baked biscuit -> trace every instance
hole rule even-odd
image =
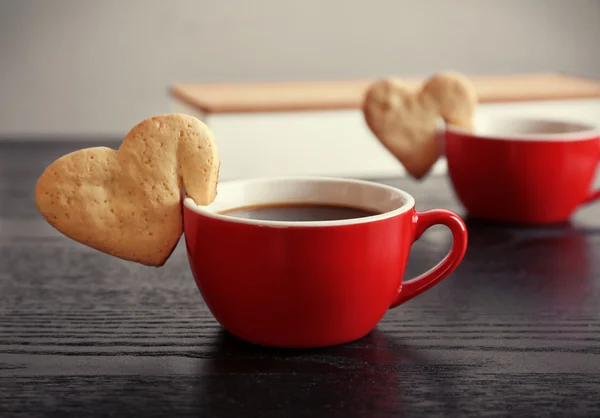
[[[198,119],[184,114],[165,114],[144,120],[131,129],[118,150],[102,147],[82,149],[63,156],[48,166],[39,179],[35,191],[36,204],[43,217],[55,228],[69,238],[113,256],[151,266],[163,266],[180,239],[183,230],[182,211],[182,189],[199,205],[207,205],[215,199],[220,163],[218,149],[210,129]]]
[[[365,94],[362,108],[366,123],[371,131],[381,142],[403,165],[408,173],[418,179],[425,176],[440,156],[442,147],[439,137],[437,122],[441,117],[446,123],[468,128],[472,127],[474,114],[477,103],[477,96],[475,90],[467,78],[457,73],[439,73],[428,79],[419,92],[415,92],[399,79],[391,78],[378,80],[371,84]]]

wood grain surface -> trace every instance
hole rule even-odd
[[[242,343],[222,330],[204,305],[190,273],[183,247],[179,246],[165,266],[159,269],[124,262],[71,242],[46,224],[34,208],[33,191],[37,177],[54,158],[91,143],[0,142],[0,417],[156,417],[160,416],[249,417],[527,416],[600,417],[600,205],[592,205],[579,211],[571,223],[550,228],[528,229],[495,226],[467,219],[471,240],[465,260],[452,276],[425,294],[389,312],[370,336],[351,344],[318,350],[275,350]],[[419,210],[441,206],[462,212],[445,177],[433,177],[419,183],[408,180],[381,180],[415,194]],[[449,233],[441,227],[431,229],[413,247],[406,277],[414,276],[439,261],[450,245]],[[117,143],[99,141],[115,148]]]
[[[364,93],[373,79],[358,80],[286,82],[220,83],[201,84],[187,83],[174,84],[169,89],[170,96],[202,113],[241,113],[349,109],[361,108]],[[560,73],[522,74],[471,77],[477,91],[480,103],[514,102],[595,98],[600,97],[600,81]],[[422,78],[406,78],[406,82],[416,90],[423,82]]]

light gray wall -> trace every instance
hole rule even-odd
[[[502,73],[558,70],[596,76],[600,76],[600,0],[369,0],[365,1],[281,0],[0,0],[0,134],[122,134],[138,121],[150,115],[169,111],[165,87],[172,82],[184,82],[352,78],[392,74],[421,75],[449,68],[469,73]]]

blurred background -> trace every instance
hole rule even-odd
[[[167,91],[172,83],[188,83],[359,79],[392,75],[425,76],[440,70],[453,69],[469,75],[563,72],[589,77],[600,77],[600,0],[421,0],[373,0],[362,2],[305,0],[297,1],[257,0],[251,1],[143,0],[0,0],[0,138],[120,138],[136,123],[149,116],[174,110]],[[364,130],[363,122],[356,113],[328,113],[329,122],[324,122],[323,115],[309,112],[292,119],[287,115],[254,115],[254,119],[228,116],[210,123],[223,147],[224,177],[264,174],[260,167],[285,161],[274,169],[280,174],[315,172],[324,174],[393,175],[401,169]],[[311,140],[335,144],[334,135],[357,152],[344,156],[342,165],[326,169],[340,144],[322,150],[324,157],[294,165],[283,155],[292,151],[309,156]],[[262,150],[263,160],[253,167],[240,157],[240,142]]]

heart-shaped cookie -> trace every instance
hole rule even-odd
[[[207,205],[215,199],[220,165],[218,149],[210,129],[198,119],[184,114],[165,114],[144,120],[131,129],[118,150],[105,147],[86,148],[63,156],[48,166],[39,179],[35,190],[36,204],[43,217],[55,228],[70,238],[91,247],[120,258],[152,266],[163,266],[182,236],[182,188],[198,205]]]
[[[420,91],[415,92],[399,79],[390,78],[376,81],[370,85],[365,94],[362,110],[368,127],[381,142],[403,165],[408,173],[418,179],[425,176],[439,157],[441,153],[437,122],[441,118],[447,123],[467,128],[471,128],[477,103],[477,95],[469,79],[457,73],[439,73],[427,80]]]

